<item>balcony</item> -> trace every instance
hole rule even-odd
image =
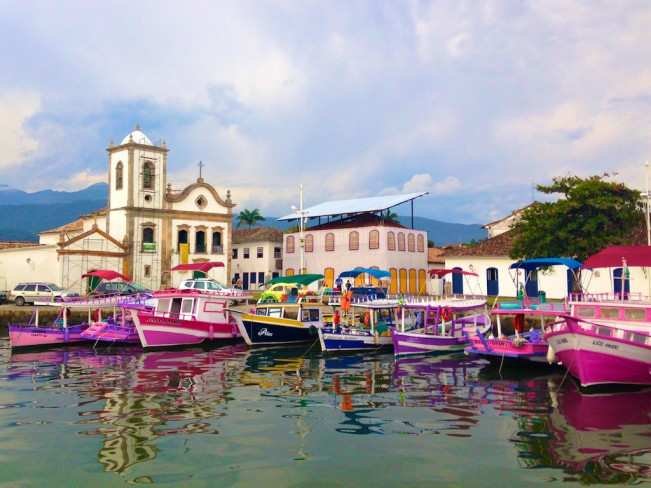
[[[145,253],[155,253],[157,249],[156,244],[155,242],[143,242],[141,248],[142,252]]]
[[[222,245],[213,245],[211,249],[211,253],[214,254],[222,255],[224,254],[224,250]]]

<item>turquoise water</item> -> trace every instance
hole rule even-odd
[[[614,483],[647,485],[651,477],[651,391],[583,395],[563,373],[544,371],[516,376],[506,369],[500,373],[480,361],[457,356],[411,358],[395,362],[391,354],[326,357],[301,349],[248,350],[240,345],[217,348],[152,352],[118,349],[94,351],[84,347],[12,355],[4,338],[0,344],[0,486],[116,486],[146,484],[165,486],[465,486]]]

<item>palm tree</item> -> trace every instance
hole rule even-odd
[[[239,227],[243,224],[246,224],[250,228],[255,225],[260,221],[264,221],[265,219],[261,214],[258,208],[252,210],[245,209],[240,212],[238,216],[238,220],[237,227]]]
[[[398,222],[399,221],[399,217],[398,216],[395,212],[388,210],[386,214],[385,215],[385,220],[390,221]]]

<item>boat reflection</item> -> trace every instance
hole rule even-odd
[[[305,460],[320,448],[310,444],[312,431],[326,429],[341,435],[340,442],[346,442],[346,436],[373,435],[446,436],[463,439],[475,436],[477,442],[509,442],[517,447],[517,461],[522,468],[549,468],[561,471],[564,480],[585,483],[631,483],[651,479],[651,390],[619,393],[585,395],[569,380],[556,373],[542,375],[486,369],[482,360],[469,359],[461,355],[409,357],[395,361],[390,354],[360,354],[331,357],[309,352],[306,348],[250,349],[238,345],[211,349],[148,351],[123,349],[115,353],[74,348],[11,355],[5,378],[26,383],[36,390],[65,389],[77,395],[78,434],[100,439],[97,458],[104,471],[122,473],[137,464],[154,461],[163,447],[163,436],[217,435],[234,410],[256,404],[271,425],[280,417],[293,420],[295,428],[291,430],[294,459]],[[482,418],[501,414],[514,429],[511,437],[482,428]]]

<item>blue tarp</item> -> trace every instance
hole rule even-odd
[[[387,271],[371,268],[356,267],[352,270],[345,271],[339,274],[338,278],[355,278],[361,274],[366,273],[377,279],[381,279],[390,277],[392,275]]]
[[[551,257],[549,258],[534,258],[520,261],[513,263],[510,267],[510,269],[523,269],[529,271],[545,267],[560,265],[565,266],[571,270],[575,270],[581,267],[581,263],[575,259],[560,257]]]

